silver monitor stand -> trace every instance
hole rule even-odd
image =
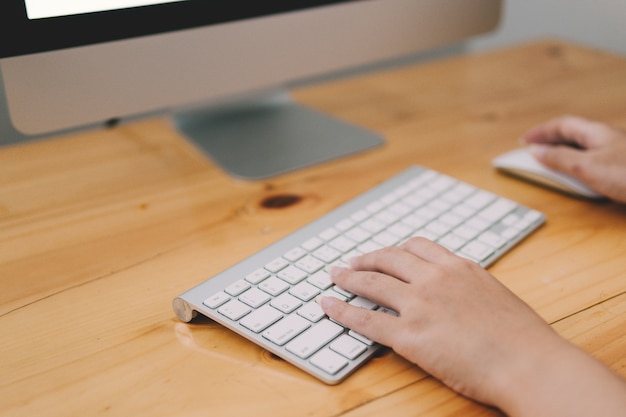
[[[286,94],[277,93],[264,95],[256,99],[233,103],[218,107],[189,111],[177,114],[174,118],[176,127],[201,150],[229,174],[242,179],[253,180],[263,179],[322,162],[380,146],[384,141],[380,135],[331,117],[293,102]]]

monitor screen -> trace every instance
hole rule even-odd
[[[0,43],[0,67],[6,104],[0,110],[8,113],[12,127],[27,137],[45,136],[77,127],[91,126],[156,113],[170,112],[179,131],[233,176],[255,179],[276,175],[293,169],[381,145],[383,139],[378,135],[295,104],[282,89],[290,82],[393,59],[461,41],[494,29],[500,17],[501,0],[232,0],[224,1],[188,0],[5,0],[0,10],[0,33],[3,39],[19,39]]]

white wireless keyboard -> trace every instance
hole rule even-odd
[[[544,222],[546,217],[541,213],[435,171],[415,166],[364,193],[230,268],[208,279],[174,299],[173,306],[178,318],[188,323],[198,312],[212,319],[329,384],[339,383],[372,356],[380,346],[331,320],[322,311],[316,300],[320,294],[335,296],[363,308],[382,310],[391,314],[396,313],[333,285],[327,273],[327,265],[340,263],[353,256],[400,243],[413,236],[422,236],[435,241],[461,256],[468,258],[483,266],[489,265]]]

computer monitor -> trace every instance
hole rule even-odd
[[[383,62],[461,41],[495,28],[500,16],[501,0],[236,0],[218,1],[196,0],[4,0],[0,10],[0,68],[11,124],[26,135],[42,136],[81,126],[91,126],[164,111],[172,112],[177,127],[229,173],[241,178],[256,179],[273,176],[293,169],[380,145],[382,137],[293,103],[285,93],[274,94],[290,82]]]

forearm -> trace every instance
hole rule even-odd
[[[576,347],[563,340],[561,344],[556,343],[553,347],[539,355],[529,355],[516,367],[516,371],[509,376],[499,401],[501,409],[511,417],[576,417],[581,416],[624,417],[626,413],[626,382],[601,363]]]

